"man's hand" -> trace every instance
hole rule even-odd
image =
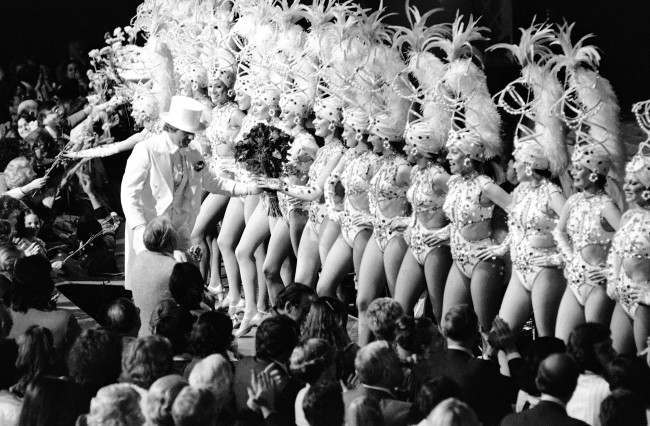
[[[515,345],[516,336],[507,323],[501,317],[496,317],[493,322],[492,330],[490,331],[488,340],[493,347],[498,350],[503,350],[506,354],[516,352],[516,343]]]

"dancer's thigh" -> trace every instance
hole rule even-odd
[[[347,273],[353,270],[352,257],[352,248],[348,246],[342,237],[338,237],[332,246],[328,254],[319,277],[316,290],[319,296],[323,296],[336,297],[336,290],[342,277]]]
[[[406,252],[401,265],[397,278],[394,299],[401,304],[406,314],[412,315],[414,307],[420,295],[424,289],[426,284],[423,267],[417,261],[409,248]]]

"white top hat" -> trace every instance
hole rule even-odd
[[[169,111],[161,113],[160,117],[162,121],[176,128],[189,133],[195,133],[205,129],[205,125],[201,121],[201,117],[204,107],[201,103],[191,98],[183,96],[172,96]]]

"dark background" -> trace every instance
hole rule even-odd
[[[588,0],[411,0],[412,4],[423,10],[442,5],[446,8],[446,20],[452,20],[456,9],[466,14],[484,15],[483,24],[493,28],[493,41],[506,41],[513,35],[517,41],[517,27],[529,25],[534,15],[560,23],[563,17],[570,21],[577,21],[576,36],[592,32],[598,36],[592,41],[602,49],[601,74],[610,79],[620,99],[622,112],[628,114],[632,102],[650,97],[650,0],[622,0],[618,1]],[[0,0],[0,65],[11,66],[31,56],[38,62],[56,67],[68,59],[68,42],[78,39],[86,51],[102,45],[104,33],[118,26],[127,25],[140,0],[114,0],[110,1],[88,0]],[[491,89],[498,89],[517,74],[517,70],[497,53],[488,55],[485,59]],[[399,12],[399,16],[391,18],[391,23],[405,23],[403,1],[385,0],[385,5],[390,11]],[[364,7],[377,8],[378,0],[359,0]]]

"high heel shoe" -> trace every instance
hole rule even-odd
[[[242,337],[248,334],[253,328],[257,326],[254,322],[255,317],[259,314],[256,312],[252,314],[245,313],[243,318],[240,324],[239,328],[235,334],[235,337],[238,338]]]
[[[257,314],[253,317],[251,321],[255,326],[259,326],[265,319],[269,317],[270,313],[265,311],[262,311],[258,310]]]

